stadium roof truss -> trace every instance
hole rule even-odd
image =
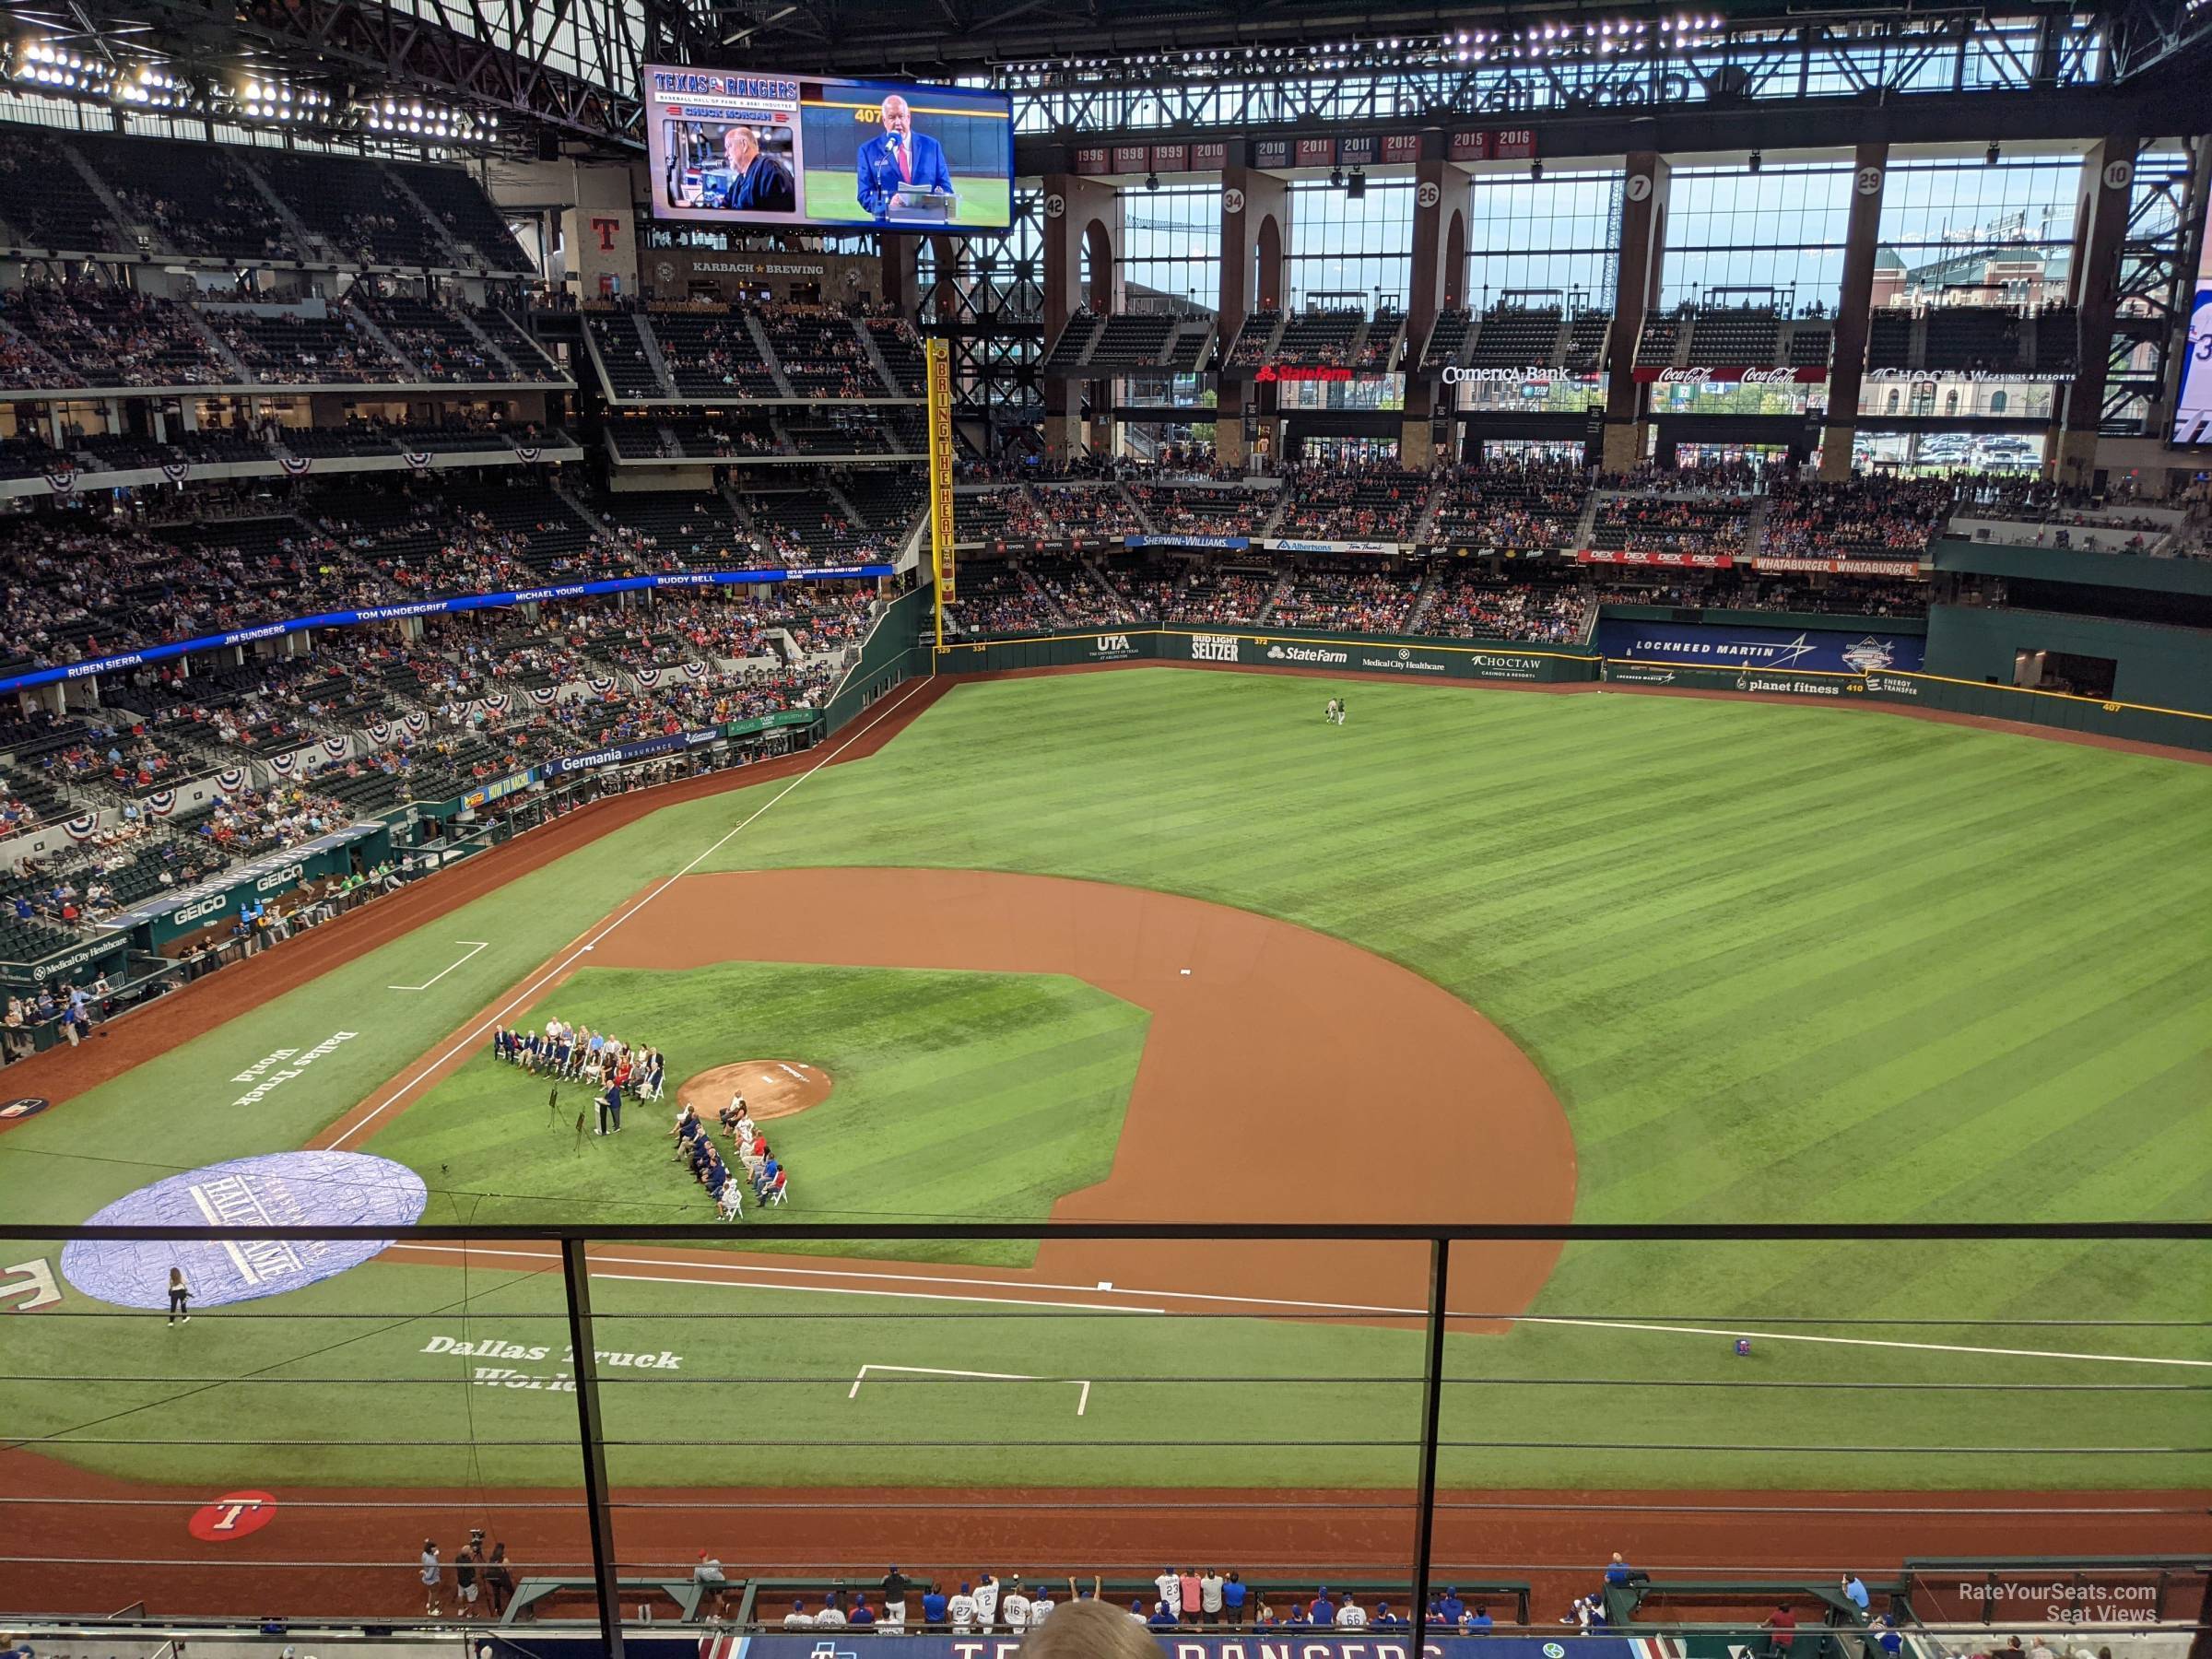
[[[1206,135],[1321,125],[1586,115],[1632,117],[1655,111],[1902,102],[1976,92],[2050,93],[2177,79],[2212,38],[2212,5],[2203,0],[2014,0],[2003,6],[1872,4],[1810,13],[1765,1],[1706,14],[1645,4],[1484,6],[1461,13],[1390,3],[1358,11],[1338,0],[0,0],[17,24],[84,42],[121,63],[135,55],[170,65],[204,94],[245,66],[339,90],[340,99],[429,96],[516,117],[509,135],[525,141],[533,125],[614,150],[638,147],[640,68],[646,62],[761,64],[801,71],[971,80],[1012,92],[1020,133],[1033,143],[1163,132]]]

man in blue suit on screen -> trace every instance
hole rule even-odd
[[[912,111],[906,99],[895,93],[884,99],[880,108],[882,134],[860,146],[857,160],[857,197],[863,209],[880,220],[900,210],[926,210],[927,205],[953,195],[953,185],[941,144],[934,138],[913,133]],[[944,218],[950,218],[950,202],[946,201]]]

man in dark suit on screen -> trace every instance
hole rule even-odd
[[[888,218],[895,209],[916,207],[935,195],[952,196],[953,184],[941,144],[933,137],[913,133],[911,107],[903,97],[894,93],[882,101],[880,112],[883,133],[861,145],[857,159],[857,196],[862,208],[878,219]]]
[[[757,132],[751,126],[740,124],[726,129],[722,139],[730,178],[724,205],[728,210],[743,212],[786,213],[795,211],[795,193],[792,177],[776,159],[762,152]]]

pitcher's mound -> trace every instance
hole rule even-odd
[[[758,1122],[794,1114],[821,1102],[831,1091],[832,1079],[823,1069],[805,1063],[776,1060],[751,1060],[711,1068],[679,1085],[678,1100],[710,1121],[736,1095],[742,1094],[752,1117]]]

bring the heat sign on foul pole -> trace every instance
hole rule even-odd
[[[930,522],[935,596],[935,645],[943,648],[943,618],[945,603],[956,598],[953,504],[953,452],[950,374],[947,342],[942,338],[927,338],[923,341],[926,374],[929,467]]]

